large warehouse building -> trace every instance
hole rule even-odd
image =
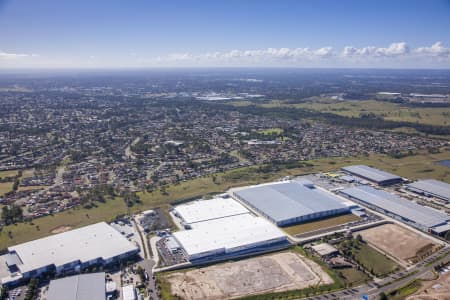
[[[351,174],[367,180],[375,183],[381,186],[386,186],[403,182],[402,178],[396,175],[374,168],[364,165],[354,165],[352,166],[342,167],[341,170]]]
[[[39,276],[41,274],[52,270],[58,274],[66,272],[78,271],[90,266],[100,264],[105,265],[113,263],[133,256],[139,252],[139,248],[134,244],[129,241],[114,228],[103,222],[99,223],[62,233],[21,244],[8,248],[8,253],[1,257],[5,262],[8,270],[0,270],[3,275],[8,271],[9,275],[2,278],[2,284],[21,282],[21,280]],[[0,265],[0,269],[6,267]]]
[[[102,271],[101,273],[94,273],[77,275],[54,280],[50,281],[47,297],[46,300],[106,300],[105,275]]]
[[[238,199],[256,211],[270,220],[278,226],[287,226],[293,224],[345,213],[349,213],[353,205],[322,189],[317,187],[309,181],[305,180],[298,181],[286,181],[259,185],[241,189],[237,189],[232,192],[234,197]]]
[[[264,219],[247,213],[246,214],[227,217],[196,223],[192,225],[192,229],[183,231],[174,232],[173,235],[183,248],[187,255],[190,261],[208,258],[215,258],[219,256],[236,256],[268,249],[274,246],[280,245],[287,246],[287,238],[285,234],[275,226]]]
[[[190,230],[186,230],[174,232],[173,236],[176,241],[181,247],[191,262],[196,262],[222,259],[285,247],[289,245],[286,235],[275,226],[266,220],[253,214],[241,204],[232,198],[215,198],[210,200],[202,200],[176,206],[174,209],[174,215],[182,220],[183,225],[189,225]]]
[[[450,184],[440,181],[432,179],[428,179],[424,180],[420,180],[410,184],[406,186],[407,189],[416,193],[428,196],[433,196],[441,199],[447,202],[450,202]]]
[[[209,220],[231,216],[243,214],[247,214],[249,211],[241,204],[229,198],[223,198],[219,197],[208,200],[193,201],[188,203],[179,205],[175,207],[173,211],[175,215],[181,219],[184,224],[188,225]]]
[[[390,193],[367,186],[358,186],[345,189],[339,192],[352,200],[360,202],[369,207],[382,212],[422,230],[429,231],[436,227],[447,224],[450,220],[450,217],[446,214],[437,210],[417,204],[411,201],[402,198]]]

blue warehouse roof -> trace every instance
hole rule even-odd
[[[401,180],[401,177],[381,170],[364,165],[354,165],[352,166],[342,167],[341,169],[348,172],[359,176],[375,182],[381,182],[391,180]]]
[[[417,204],[416,203],[402,198],[390,193],[367,186],[358,186],[356,187],[348,188],[341,191],[344,195],[349,196],[366,203],[383,209],[384,210],[429,228],[443,224],[448,221],[450,217],[446,214],[437,210]]]
[[[288,182],[278,183],[251,187],[234,192],[242,200],[268,216],[276,222],[283,221],[302,216],[328,211],[348,208],[343,204],[339,198],[329,193],[316,188],[311,182],[303,181],[290,181]]]
[[[450,184],[441,181],[430,179],[426,179],[428,180],[420,180],[413,183],[407,185],[408,189],[414,190],[432,195],[445,200],[450,201]]]

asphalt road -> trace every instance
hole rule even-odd
[[[435,266],[442,262],[450,262],[450,253],[426,267],[426,265],[434,259],[439,256],[450,250],[449,245],[429,257],[409,270],[402,270],[376,283],[381,287],[377,287],[374,282],[372,282],[356,287],[317,296],[306,298],[310,300],[323,300],[344,299],[349,300],[358,299],[362,299],[363,295],[368,295],[368,299],[377,299],[377,296],[382,292],[386,292],[400,288],[404,286],[413,280],[420,277],[429,271],[433,270]]]

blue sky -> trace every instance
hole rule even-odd
[[[73,1],[51,0],[0,0],[0,68],[24,68],[33,67],[64,68],[81,67],[92,68],[214,66],[262,66],[329,67],[408,67],[450,68],[450,1],[436,0],[381,1],[377,0],[275,0],[211,0],[207,1],[171,0],[154,1],[150,0],[79,0]]]

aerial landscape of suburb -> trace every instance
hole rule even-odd
[[[55,1],[0,0],[0,300],[296,300],[450,300],[450,0],[402,0],[315,0],[217,0]]]

